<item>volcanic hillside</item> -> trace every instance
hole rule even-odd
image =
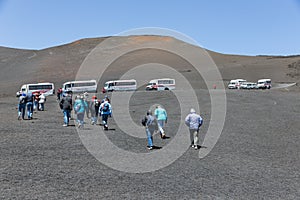
[[[40,50],[31,50],[15,49],[4,47],[0,47],[0,64],[1,72],[0,76],[1,90],[1,95],[14,94],[20,87],[23,83],[40,82],[55,82],[56,88],[60,87],[63,82],[75,79],[76,74],[81,64],[89,53],[100,43],[107,38],[92,38],[80,40],[67,44]],[[243,78],[255,82],[261,78],[271,78],[273,82],[299,82],[300,78],[300,56],[252,56],[228,55],[217,53],[209,50],[208,52],[218,67],[226,84],[230,79]],[[126,72],[130,67],[149,62],[162,63],[174,68],[180,72],[186,72],[185,77],[193,76],[191,68],[183,61],[165,52],[163,53],[158,50],[146,50],[148,49],[127,54],[113,64],[112,68],[120,73]],[[183,42],[170,37],[154,36],[129,36],[127,37],[118,37],[118,40],[126,44],[135,41],[140,43],[147,42],[158,42],[162,44]],[[107,78],[118,78],[113,76]]]

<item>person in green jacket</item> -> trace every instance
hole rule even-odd
[[[84,98],[85,97],[81,96],[75,100],[74,106],[74,110],[77,115],[78,124],[78,128],[83,128],[84,122],[84,118],[85,110],[88,109],[88,105],[87,104],[85,100],[84,102]]]
[[[162,139],[165,139],[166,137],[166,135],[164,129],[163,129],[165,124],[167,123],[167,113],[165,109],[160,106],[157,106],[154,113],[158,124],[158,128]]]

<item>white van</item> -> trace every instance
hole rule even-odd
[[[152,80],[147,84],[146,89],[147,90],[159,90],[157,91],[164,90],[171,90],[175,89],[175,79],[165,78],[161,78],[163,79],[156,79]]]
[[[96,80],[87,80],[85,81],[73,81],[65,82],[63,85],[62,89],[64,92],[67,91],[71,91],[75,93],[86,92],[97,92],[97,84]]]
[[[246,82],[246,80],[242,79],[233,79],[235,80],[231,80],[228,85],[228,89],[240,89],[241,84]]]
[[[133,91],[137,89],[137,84],[136,80],[132,79],[130,80],[119,80],[107,81],[104,85],[104,86],[102,90],[103,93],[107,92],[118,91]]]
[[[22,86],[20,90],[25,93],[31,92],[34,93],[38,93],[36,92],[43,93],[45,96],[52,95],[55,93],[54,84],[52,83],[47,82],[45,83],[40,83],[28,84],[22,85]]]
[[[257,84],[257,88],[262,89],[270,89],[271,87],[271,79],[262,79],[258,80]]]

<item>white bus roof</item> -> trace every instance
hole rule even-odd
[[[247,81],[244,79],[235,79],[232,81]]]
[[[271,81],[271,79],[259,79],[258,82],[269,81]]]
[[[174,80],[176,79],[168,78],[161,78],[159,79],[154,79],[149,82],[155,81],[162,80]]]
[[[64,84],[77,83],[90,82],[96,82],[96,80],[82,80],[78,81],[69,81],[64,83]]]
[[[49,84],[54,84],[49,82],[44,82],[42,83],[35,83],[23,84],[26,85],[36,85]]]
[[[132,79],[128,80],[116,80],[108,81],[105,83],[119,82],[136,82],[136,80],[135,79]]]

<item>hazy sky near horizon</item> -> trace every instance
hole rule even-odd
[[[41,49],[71,42],[84,38],[98,37],[115,35],[128,30],[146,27],[156,27],[170,29],[184,34],[195,40],[200,46],[217,52],[229,54],[258,55],[287,55],[300,54],[300,0],[254,0],[250,1],[232,0],[192,0],[188,1],[170,0],[153,0],[149,1],[133,0],[113,0],[109,1],[93,0],[80,1],[68,0],[28,0],[24,1],[14,0],[0,0],[0,22],[1,26],[0,37],[0,46],[29,49]]]

